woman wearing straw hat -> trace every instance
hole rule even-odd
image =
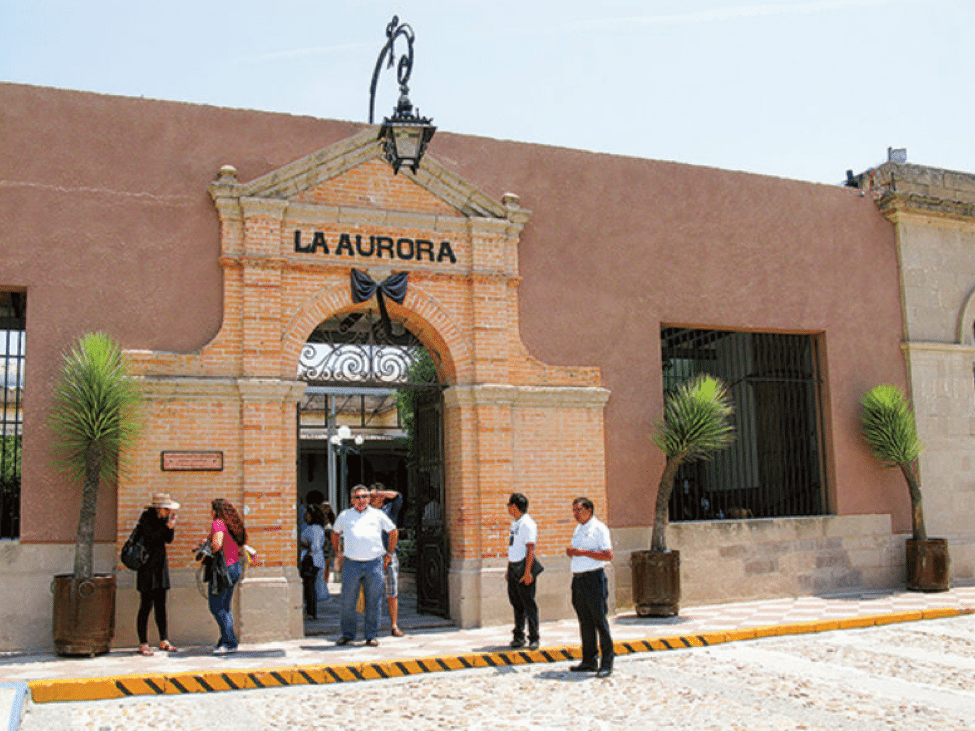
[[[159,648],[164,651],[176,653],[177,649],[169,642],[166,609],[167,593],[170,587],[166,546],[173,541],[177,510],[180,505],[171,499],[168,493],[156,492],[140,518],[138,528],[149,559],[137,570],[137,586],[140,596],[140,604],[137,616],[137,629],[139,640],[139,653],[150,657],[154,652],[149,646],[147,638],[149,612],[153,610],[159,637]]]

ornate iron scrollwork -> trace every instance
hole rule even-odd
[[[333,318],[323,323],[312,333],[300,356],[298,374],[300,380],[332,383],[392,387],[408,386],[416,381],[417,367],[426,352],[421,342],[399,323],[394,323],[388,331],[379,318],[372,311],[364,313],[354,313],[342,318]]]

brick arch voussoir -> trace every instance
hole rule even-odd
[[[456,382],[458,360],[462,361],[469,357],[469,347],[461,336],[461,332],[440,305],[428,295],[413,288],[409,292],[403,306],[387,301],[388,311],[393,318],[404,323],[417,336],[427,349],[438,354],[440,362],[439,374],[441,382],[448,383]],[[374,305],[374,301],[358,304],[350,302],[348,285],[336,285],[321,292],[299,309],[287,326],[282,337],[281,360],[283,378],[294,378],[297,371],[300,355],[312,331],[321,323],[335,316],[367,309]]]
[[[404,323],[429,351],[440,355],[438,373],[440,382],[448,384],[457,382],[458,371],[469,359],[470,349],[460,330],[436,301],[421,291],[415,289],[410,292],[402,305],[388,302],[388,309],[391,316]]]

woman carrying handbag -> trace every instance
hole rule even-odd
[[[153,610],[159,637],[159,646],[162,651],[176,652],[177,648],[169,642],[166,603],[170,582],[166,544],[173,542],[177,508],[181,506],[170,498],[169,493],[155,493],[152,500],[140,517],[137,528],[148,558],[137,570],[136,585],[140,595],[140,604],[137,616],[137,630],[139,641],[139,653],[144,656],[152,656],[153,652],[148,643],[148,615]]]
[[[211,505],[213,518],[208,538],[214,562],[223,562],[229,581],[229,586],[221,586],[214,590],[207,591],[209,608],[217,623],[220,633],[220,637],[213,653],[219,655],[236,652],[238,648],[238,641],[234,631],[234,620],[231,608],[234,589],[241,576],[240,554],[246,541],[246,529],[237,511],[229,501],[219,498],[212,501]]]

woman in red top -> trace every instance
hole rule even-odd
[[[231,609],[231,605],[234,589],[241,576],[239,553],[246,540],[246,531],[242,521],[233,505],[223,498],[213,500],[211,505],[213,518],[209,537],[213,554],[221,550],[230,579],[231,585],[215,594],[208,593],[209,608],[217,623],[220,631],[220,638],[213,654],[221,655],[237,651],[238,643],[234,630],[234,621]]]

